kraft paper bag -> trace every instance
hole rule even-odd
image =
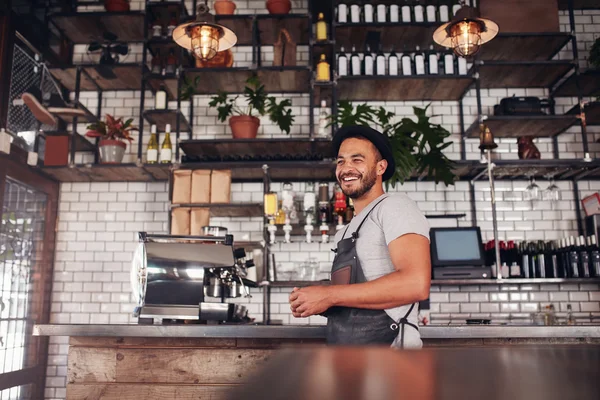
[[[191,202],[191,192],[192,170],[175,170],[173,173],[173,180],[172,203],[175,204],[187,204]]]
[[[202,203],[210,203],[211,183],[211,170],[195,170],[192,172],[191,185],[191,203],[199,204]]]
[[[196,208],[191,210],[190,217],[191,215],[191,223],[190,234],[193,236],[202,236],[202,226],[209,226],[210,214],[210,210],[207,208]]]
[[[211,203],[230,203],[231,181],[231,170],[213,170],[211,178]]]
[[[171,212],[171,235],[190,235],[190,208],[174,208]]]

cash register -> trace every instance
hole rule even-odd
[[[433,279],[439,280],[446,279],[473,279],[492,278],[491,268],[485,266],[485,262],[480,227],[458,227],[456,228],[431,228],[430,233],[431,257]]]

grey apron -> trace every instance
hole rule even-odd
[[[329,309],[324,315],[328,318],[327,327],[327,344],[332,345],[391,345],[397,336],[400,328],[400,339],[401,347],[404,348],[404,332],[406,324],[418,330],[417,326],[409,322],[407,319],[416,304],[412,304],[408,312],[397,323],[383,310],[375,310],[336,306]],[[331,277],[331,284],[351,284],[367,282],[356,252],[356,242],[359,237],[359,231],[370,214],[385,198],[377,203],[366,215],[350,238],[344,239],[348,229],[347,227],[335,251],[336,255],[333,262]]]

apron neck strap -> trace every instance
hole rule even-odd
[[[355,239],[359,238],[358,237],[358,233],[364,223],[371,213],[381,202],[385,200],[388,196],[386,196],[375,204],[375,207],[374,205],[365,216],[357,228],[352,234],[352,237]],[[347,232],[348,227],[347,226],[346,230]],[[344,237],[346,233],[346,232],[344,232]]]

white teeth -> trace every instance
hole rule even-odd
[[[353,181],[359,179],[356,177],[349,177],[342,179],[347,182],[349,181]]]

